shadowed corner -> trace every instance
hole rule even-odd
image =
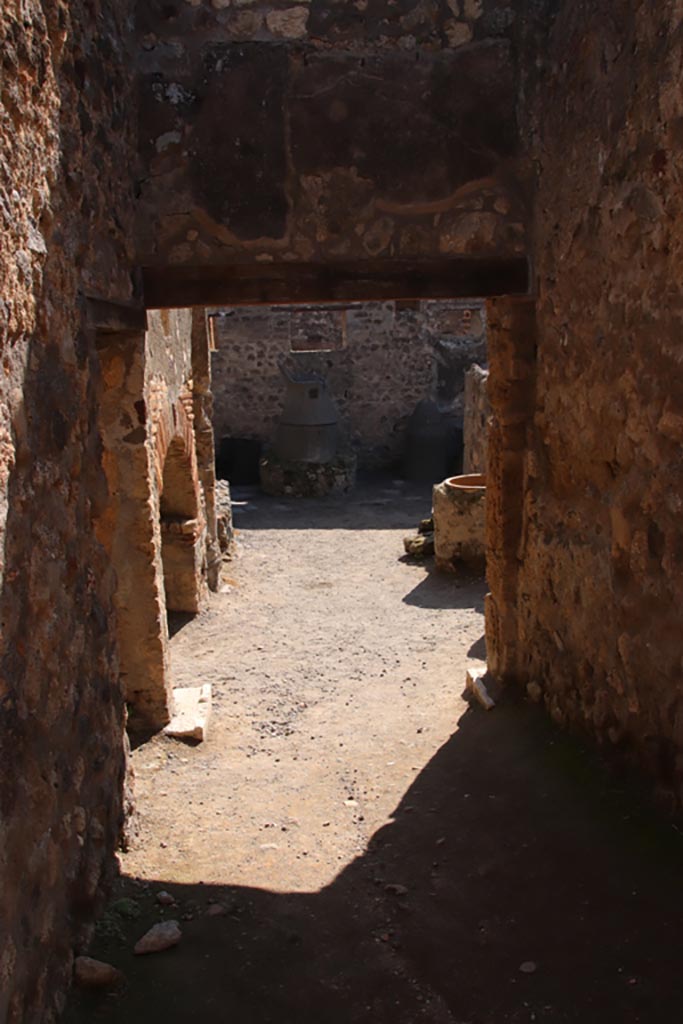
[[[469,658],[486,662],[486,639],[484,634],[476,642],[472,644],[467,653]]]
[[[195,618],[195,613],[168,611],[168,627],[169,639],[171,639],[192,622]]]

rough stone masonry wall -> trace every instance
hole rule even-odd
[[[0,351],[0,551],[2,555],[0,602],[0,892],[0,1020],[9,1024],[50,1024],[70,976],[72,951],[84,944],[122,823],[124,705],[119,687],[112,616],[113,573],[96,531],[107,498],[94,398],[99,369],[94,344],[86,328],[83,292],[124,300],[130,298],[133,145],[129,116],[136,103],[129,90],[121,41],[128,29],[129,3],[6,1],[0,6]]]
[[[207,527],[211,509],[200,484],[197,459],[194,370],[202,340],[193,332],[193,313],[186,309],[147,314],[147,330],[98,334],[101,387],[98,403],[109,498],[99,525],[116,573],[115,599],[120,673],[132,731],[152,731],[166,725],[172,713],[172,682],[168,648],[167,610],[181,588],[185,612],[197,611],[205,588],[207,561]],[[167,491],[174,482],[187,502],[186,515],[163,518],[163,505],[177,499]],[[208,340],[205,328],[203,334],[204,360],[208,365]],[[205,471],[203,479],[210,492],[210,471]],[[174,473],[168,473],[168,457],[172,457]]]
[[[155,529],[155,561],[159,591],[165,590],[165,610],[197,613],[205,595],[207,572],[207,547],[206,508],[199,477],[194,421],[195,401],[192,374],[192,331],[193,315],[191,309],[149,313],[146,346],[145,400],[148,414],[148,435],[152,456],[150,470]]]
[[[529,0],[362,0],[149,0],[138,7],[142,172],[138,207],[139,259],[142,264],[200,264],[290,260],[308,261],[523,253],[527,204],[520,186],[516,101],[515,40]]]
[[[548,45],[532,130],[540,169],[535,246],[538,281],[538,352],[534,432],[526,461],[525,524],[519,584],[519,674],[541,686],[546,703],[557,721],[586,726],[609,744],[635,747],[671,802],[683,799],[683,680],[680,612],[683,602],[683,350],[681,343],[683,276],[683,195],[680,154],[683,141],[683,12],[680,1],[573,0],[563,3]]]
[[[372,468],[397,465],[403,452],[407,422],[417,402],[429,396],[456,410],[462,409],[464,374],[473,361],[486,359],[485,316],[480,302],[421,302],[415,309],[392,303],[368,303],[350,307],[345,311],[316,312],[315,308],[248,308],[225,311],[214,318],[217,350],[213,355],[214,425],[216,436],[245,437],[271,441],[282,409],[285,386],[277,361],[287,356],[287,365],[297,371],[313,371],[324,375],[339,411],[342,430],[359,455],[361,466]],[[325,346],[329,351],[301,351],[307,344]]]
[[[218,534],[215,453],[213,422],[213,402],[211,357],[208,320],[204,308],[192,309],[191,335],[191,357],[194,429],[197,470],[201,487],[203,511],[206,528],[206,581],[210,589],[215,591],[218,587],[222,555]],[[225,513],[231,518],[229,495]]]

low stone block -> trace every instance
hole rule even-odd
[[[262,490],[267,494],[275,496],[306,497],[321,497],[329,495],[348,493],[355,485],[357,462],[357,455],[349,449],[339,451],[333,460],[325,463],[297,462],[282,459],[270,448],[260,460],[260,478]]]
[[[495,707],[495,701],[487,688],[486,682],[488,673],[487,667],[485,663],[481,663],[467,669],[466,676],[466,689],[471,693],[484,709],[488,711]]]
[[[212,692],[210,683],[197,687],[180,688],[174,690],[174,714],[172,720],[164,729],[165,734],[174,738],[201,741],[207,739],[211,707]]]

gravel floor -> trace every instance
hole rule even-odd
[[[279,890],[311,890],[326,884],[365,847],[372,834],[385,823],[419,771],[450,735],[465,707],[461,697],[469,651],[482,643],[484,582],[434,576],[427,565],[404,560],[402,539],[429,510],[429,494],[389,486],[361,491],[350,500],[283,501],[237,492],[238,556],[223,570],[224,592],[214,596],[208,610],[178,631],[172,640],[172,662],[177,686],[211,682],[215,698],[209,743],[194,750],[159,739],[135,755],[142,828],[142,844],[126,858],[126,870],[143,877],[173,877],[182,882],[230,882]]]

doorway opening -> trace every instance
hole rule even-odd
[[[268,449],[281,448],[287,460],[298,445],[306,462],[308,451],[331,451],[327,432],[331,409],[312,402],[304,409],[306,396],[317,392],[316,382],[322,381],[335,408],[338,447],[352,457],[362,480],[380,476],[435,482],[462,471],[465,372],[474,363],[486,365],[486,320],[484,302],[473,299],[399,301],[223,307],[209,311],[215,347],[212,356],[213,417],[217,452],[217,475],[235,485],[258,485],[259,463]],[[333,467],[338,477],[348,477],[347,463]],[[298,414],[296,439],[292,436],[292,413]],[[313,440],[302,439],[304,426]]]

